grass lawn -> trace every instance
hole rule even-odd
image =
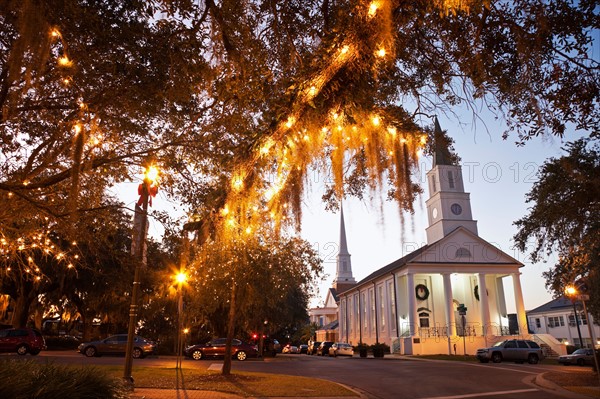
[[[134,367],[133,374],[136,388],[150,388],[173,389],[200,390],[216,391],[236,394],[242,396],[266,397],[281,396],[313,397],[340,396],[359,396],[354,392],[349,390],[338,384],[328,381],[312,378],[274,374],[243,372],[237,371],[226,377],[219,372],[209,371],[202,371],[195,369],[184,368],[180,370],[173,368]],[[122,377],[123,370],[122,366],[93,366],[103,371],[118,378]]]

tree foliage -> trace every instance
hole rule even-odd
[[[544,274],[547,286],[557,295],[563,295],[566,287],[581,279],[589,281],[587,285],[596,287],[600,272],[600,146],[598,139],[587,139],[583,138],[567,144],[564,149],[568,153],[561,157],[547,160],[540,169],[539,178],[527,196],[527,202],[532,203],[529,214],[514,223],[520,229],[514,238],[519,249],[523,251],[528,249],[533,238],[532,261],[539,261],[547,254],[555,252],[559,255],[558,263]],[[594,303],[598,303],[599,292],[592,288],[591,293]],[[597,315],[599,309],[596,304],[594,307]]]
[[[295,327],[307,319],[306,311],[316,278],[322,273],[322,263],[308,243],[297,238],[290,238],[262,236],[247,236],[244,241],[230,242],[209,241],[202,246],[187,270],[191,277],[189,287],[193,294],[187,317],[198,321],[215,336],[227,336],[229,328],[237,337],[246,337],[251,331],[263,332],[265,320],[271,332]],[[232,311],[234,315],[233,322],[226,317]]]

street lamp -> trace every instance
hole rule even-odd
[[[565,289],[568,296],[569,294],[572,298],[574,297],[582,302],[584,313],[586,318],[591,342],[592,346],[592,352],[595,364],[597,375],[600,383],[600,369],[597,355],[594,342],[595,342],[593,331],[592,322],[588,313],[586,305],[586,300],[589,300],[589,294],[580,294],[574,286],[570,286]]]
[[[129,315],[128,335],[125,358],[125,362],[123,378],[127,383],[133,384],[132,370],[133,350],[133,344],[139,306],[138,305],[141,281],[140,283],[141,270],[146,267],[146,239],[148,220],[148,207],[158,190],[156,183],[158,176],[158,168],[152,164],[145,168],[143,182],[138,187],[138,193],[140,197],[137,202],[135,207],[133,237],[132,238],[132,254],[136,257],[133,285]]]
[[[184,332],[183,327],[182,319],[183,303],[183,285],[187,280],[187,276],[185,272],[181,271],[174,277],[178,284],[178,317],[177,350],[177,354],[176,369],[181,368],[182,364],[182,352],[183,344],[182,333]],[[187,335],[187,328],[185,332]]]

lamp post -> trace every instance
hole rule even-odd
[[[154,166],[150,165],[145,170],[143,182],[138,186],[138,193],[140,197],[135,207],[134,226],[132,245],[132,252],[136,259],[132,292],[129,316],[128,335],[125,358],[125,362],[123,378],[127,383],[133,385],[132,369],[133,351],[133,343],[139,307],[138,303],[139,299],[141,270],[146,267],[146,256],[145,252],[147,227],[148,223],[148,205],[151,204],[151,196],[155,196],[158,188],[154,185],[158,176],[158,169]]]
[[[593,329],[589,314],[588,315],[586,304],[586,300],[589,300],[589,295],[585,294],[579,294],[575,287],[570,286],[566,288],[567,294],[573,297],[575,297],[582,302],[584,313],[587,320],[588,329],[592,346],[592,352],[595,364],[596,372],[600,384],[600,370],[599,366],[598,357],[596,353],[595,345],[595,341],[593,333]]]
[[[187,281],[187,276],[184,272],[180,271],[176,276],[176,280],[178,284],[178,327],[177,332],[177,352],[176,369],[181,368],[182,364],[182,355],[183,341],[182,337],[183,327],[182,319],[183,303],[183,284]]]
[[[583,348],[583,341],[580,328],[578,317],[578,313],[576,305],[575,296],[577,292],[577,290],[573,287],[570,286],[566,288],[565,292],[567,296],[571,299],[573,306],[575,322],[577,329],[579,339],[580,347]]]

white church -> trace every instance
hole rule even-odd
[[[357,283],[352,276],[351,258],[347,247],[343,213],[341,214],[340,249],[337,260],[336,273],[332,288],[328,292],[324,308],[310,309],[311,321],[330,315],[317,335],[317,340],[331,339],[348,342],[354,345],[381,343],[389,345],[393,353],[406,354],[475,354],[477,349],[491,345],[510,336],[518,336],[530,338],[561,353],[565,348],[549,335],[529,336],[519,270],[524,265],[478,236],[477,224],[472,215],[469,193],[464,192],[461,166],[453,163],[447,149],[437,149],[434,155],[432,168],[427,174],[430,195],[426,203],[428,217],[427,244],[411,253],[375,271]],[[504,284],[512,284],[517,316],[510,325],[506,307]],[[442,132],[436,119],[436,137]]]

